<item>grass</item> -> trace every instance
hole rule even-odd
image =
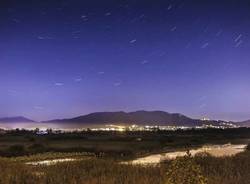
[[[159,168],[151,167],[143,168],[145,167],[116,164],[118,163],[111,160],[93,159],[89,160],[85,160],[66,163],[62,163],[52,166],[44,166],[34,167],[19,163],[15,163],[10,161],[5,160],[0,162],[0,183],[3,184],[21,183],[52,184],[74,184],[78,183],[91,184],[100,183],[106,184],[125,183],[129,184],[142,183],[161,183],[162,178],[157,177],[163,174],[159,173]]]
[[[245,140],[250,139],[250,129],[237,129],[217,130],[213,129],[201,130],[175,131],[138,132],[78,132],[58,134],[52,134],[40,136],[31,131],[20,130],[18,131],[10,131],[0,136],[0,156],[5,156],[9,157],[14,156],[30,155],[47,152],[90,152],[94,154],[104,153],[105,156],[112,158],[121,156],[130,158],[136,156],[154,152],[164,152],[183,148],[200,146],[204,144],[225,144],[229,142],[242,144]]]
[[[41,184],[112,184],[176,184],[172,181],[178,181],[178,184],[200,184],[204,183],[213,184],[250,184],[250,153],[248,150],[233,157],[228,157],[216,158],[205,154],[201,154],[193,158],[189,157],[184,158],[179,158],[173,161],[167,161],[157,166],[146,166],[121,164],[116,161],[109,159],[100,159],[92,157],[92,158],[83,160],[57,164],[50,166],[31,166],[24,164],[27,161],[32,159],[28,157],[18,157],[21,162],[17,162],[12,158],[0,158],[0,184],[34,184],[32,183]],[[41,156],[36,155],[33,159],[56,158],[68,156],[63,154],[59,155],[45,154]],[[195,178],[200,178],[200,180],[190,180],[190,177]],[[69,156],[79,156],[78,154]]]
[[[4,156],[0,158],[0,184],[105,184],[177,184],[209,184],[250,184],[250,147],[244,152],[232,157],[228,157],[216,158],[206,154],[200,154],[191,159],[191,157],[179,158],[173,161],[167,161],[162,163],[157,166],[145,166],[124,164],[120,164],[121,160],[132,158],[136,155],[147,154],[159,151],[179,149],[188,146],[197,146],[206,143],[216,144],[232,142],[233,143],[246,143],[250,137],[250,129],[237,129],[233,130],[214,130],[163,132],[126,132],[122,133],[108,132],[94,132],[74,133],[55,135],[38,136],[31,132],[11,132],[0,136],[0,155]],[[50,166],[43,165],[35,166],[24,164],[27,162],[60,158],[82,158],[75,161],[55,164]],[[102,153],[105,155],[100,157],[95,153]],[[138,136],[143,140],[137,141]],[[122,153],[126,157],[121,157]]]

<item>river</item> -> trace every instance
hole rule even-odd
[[[208,145],[200,147],[201,148],[193,149],[189,150],[191,155],[193,156],[199,153],[205,152],[211,154],[211,155],[216,157],[231,156],[235,155],[246,150],[247,145],[243,144],[239,144],[235,145],[231,144],[225,144],[223,145]],[[188,153],[185,151],[173,151],[175,152],[170,152],[158,154],[154,154],[136,159],[128,162],[126,163],[137,164],[143,164],[141,165],[150,164],[157,164],[164,160],[171,159],[169,160],[174,159],[178,157],[184,156]]]

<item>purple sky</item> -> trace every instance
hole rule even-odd
[[[38,120],[44,120],[56,118],[71,117],[97,111],[107,111],[162,110],[170,112],[178,112],[195,118],[208,117],[213,119],[240,120],[250,119],[250,6],[247,1],[213,0],[174,0],[170,1],[166,0],[103,0],[39,0],[2,0],[0,8],[0,116],[12,116],[21,115]]]

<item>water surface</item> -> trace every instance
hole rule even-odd
[[[223,145],[208,145],[195,149],[191,149],[190,152],[192,156],[197,155],[195,154],[205,152],[210,154],[216,157],[231,156],[235,155],[241,152],[245,151],[245,150],[247,146],[246,144],[239,144],[235,145],[231,144],[225,144]],[[159,154],[154,154],[136,159],[129,162],[129,163],[136,164],[157,164],[164,160],[170,159],[176,159],[177,157],[181,157],[186,155],[188,153],[185,151],[173,151],[175,152],[170,152]]]

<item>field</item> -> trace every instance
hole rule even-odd
[[[233,143],[249,143],[250,137],[250,129],[241,128],[239,129],[228,129],[224,130],[208,129],[204,130],[170,131],[140,132],[76,132],[59,134],[37,135],[32,131],[17,130],[8,132],[4,134],[0,135],[0,156],[4,156],[6,157],[27,155],[48,152],[85,152],[101,156],[115,158],[113,157],[122,158],[129,158],[137,156],[144,155],[156,152],[164,152],[179,149],[190,149],[191,147],[195,147],[206,144],[226,144],[230,142]]]
[[[187,156],[173,160],[166,160],[156,165],[142,165],[122,164],[123,161],[129,160],[154,153],[159,153],[174,150],[185,150],[205,144],[214,144],[239,143],[249,144],[250,136],[250,129],[241,128],[241,129],[214,130],[216,129],[179,131],[173,132],[160,131],[154,132],[79,132],[60,134],[36,135],[36,132],[24,131],[10,131],[0,136],[1,155],[0,160],[0,184],[79,184],[153,184],[216,184],[250,184],[250,156],[249,145],[246,151],[231,157],[223,157],[217,158],[205,153],[199,154],[192,158],[187,151]],[[54,160],[73,159],[70,161],[48,165],[44,164],[36,165],[36,161]]]
[[[249,184],[250,180],[250,154],[249,150],[244,152],[233,157],[215,158],[205,154],[190,158],[189,156],[172,161],[167,161],[155,166],[126,165],[110,159],[106,159],[81,156],[82,160],[57,164],[49,166],[43,165],[37,166],[33,166],[25,164],[27,161],[51,158],[52,155],[43,154],[39,156],[21,157],[17,159],[5,158],[0,158],[0,183],[3,184],[25,183],[30,184],[34,183],[41,184],[74,184],[78,183],[87,184],[139,184],[137,183],[148,184],[154,183],[157,184],[197,184],[201,183],[216,184]]]

